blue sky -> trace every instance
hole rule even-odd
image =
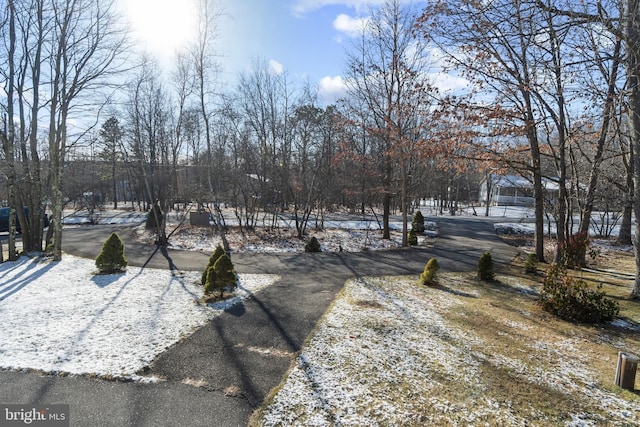
[[[282,66],[294,81],[308,81],[312,84],[321,84],[325,95],[331,84],[336,91],[340,86],[340,77],[343,73],[345,61],[345,49],[349,47],[348,25],[368,11],[368,7],[362,10],[342,4],[323,5],[321,1],[306,1],[307,5],[297,0],[279,0],[275,1],[253,0],[242,0],[229,5],[227,21],[223,27],[226,31],[222,35],[221,45],[223,52],[222,66],[225,72],[233,74],[246,69],[251,66],[252,59],[257,57],[269,61],[276,67]]]
[[[225,81],[234,82],[239,72],[250,70],[254,59],[259,59],[272,64],[275,69],[285,69],[293,82],[309,82],[320,87],[325,102],[333,102],[343,91],[342,77],[345,65],[345,52],[349,47],[353,32],[370,11],[372,5],[379,5],[385,0],[220,0],[225,14],[221,19],[221,29],[218,42],[222,72],[221,78]],[[160,57],[163,64],[170,65],[173,51],[187,41],[194,24],[191,0],[120,0],[126,10],[134,32],[148,50]]]
[[[221,43],[223,72],[232,75],[249,68],[253,58],[261,58],[287,70],[291,79],[295,81],[308,81],[312,84],[322,84],[322,90],[326,92],[331,86],[335,90],[339,89],[345,63],[345,50],[349,48],[350,40],[349,32],[357,23],[357,19],[365,17],[370,10],[364,1],[334,0],[233,0],[228,2]]]
[[[298,74],[308,73],[318,76],[341,73],[344,60],[344,49],[347,42],[345,33],[335,27],[336,20],[340,15],[352,17],[358,16],[355,9],[339,5],[327,6],[301,14],[296,12],[297,0],[278,0],[274,1],[254,0],[240,0],[228,8],[229,12],[225,25],[230,31],[221,36],[231,42],[229,57],[241,67],[243,63],[249,62],[252,55],[256,55],[282,63],[291,73]]]

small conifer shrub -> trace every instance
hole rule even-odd
[[[128,263],[128,262],[124,254],[124,245],[118,234],[114,232],[106,240],[100,253],[96,259],[96,266],[101,274],[109,274],[124,271]]]
[[[486,281],[493,280],[495,277],[494,266],[493,261],[491,255],[489,251],[486,251],[480,258],[477,267],[477,275],[480,280]]]
[[[206,278],[204,286],[205,295],[210,295],[218,290],[220,298],[223,298],[225,290],[232,290],[236,288],[237,284],[237,279],[233,264],[231,260],[224,252],[215,262],[213,266],[209,267],[206,272]]]
[[[415,233],[420,234],[424,233],[425,229],[424,218],[421,212],[419,210],[415,212],[415,213],[412,220],[412,230],[415,230]]]
[[[204,270],[202,274],[201,281],[201,285],[205,285],[209,268],[214,266],[215,262],[223,255],[225,255],[225,251],[222,247],[218,245],[215,250],[209,258],[208,263]]]
[[[219,284],[217,280],[215,269],[211,266],[203,274],[205,278],[204,287],[204,291],[205,295],[209,295],[215,292],[221,290],[218,288]],[[222,293],[224,289],[222,289]]]
[[[321,248],[319,242],[315,236],[312,236],[308,241],[305,246],[305,252],[321,252]]]
[[[412,228],[409,232],[407,244],[411,246],[415,246],[418,245],[418,239],[416,233],[416,231]]]
[[[436,274],[440,267],[436,259],[437,258],[431,258],[426,264],[423,271],[420,276],[420,283],[424,285],[431,286],[437,284],[437,278]]]
[[[527,256],[527,257],[524,268],[525,272],[525,273],[532,274],[537,272],[537,266],[539,261],[537,255],[538,254],[532,253]]]
[[[218,258],[213,267],[216,273],[216,279],[219,284],[218,286],[222,289],[222,293],[226,289],[232,290],[236,288],[237,284],[237,278],[232,261],[226,254],[224,254]]]

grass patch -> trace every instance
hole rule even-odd
[[[441,273],[438,287],[419,286],[415,277],[360,278],[349,281],[327,312],[295,361],[287,377],[252,420],[252,425],[464,425],[638,425],[640,421],[640,396],[613,386],[618,351],[640,353],[639,303],[626,299],[633,284],[621,269],[627,260],[604,256],[589,271],[573,272],[592,285],[602,282],[607,295],[620,299],[621,315],[626,321],[593,326],[567,323],[541,310],[536,303],[542,276],[523,273],[524,257],[499,271],[494,282],[481,282],[471,274]]]

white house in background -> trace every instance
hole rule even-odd
[[[533,184],[530,180],[521,176],[513,175],[490,175],[482,180],[480,184],[480,203],[484,204],[489,200],[489,205],[528,206],[534,206]],[[546,199],[556,200],[559,188],[558,183],[550,179],[543,179],[543,185],[547,194]]]

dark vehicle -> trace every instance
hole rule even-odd
[[[0,232],[9,232],[9,219],[10,207],[0,207]],[[44,227],[48,227],[50,223],[48,216],[45,212],[44,215]],[[16,213],[16,231],[21,233],[21,226],[19,222]],[[24,213],[28,218],[29,212],[27,207],[23,207]]]

